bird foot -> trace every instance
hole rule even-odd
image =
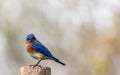
[[[28,66],[33,67],[35,65],[30,65]]]
[[[42,70],[42,66],[40,65],[28,65],[31,67],[35,68],[37,66],[41,68]]]

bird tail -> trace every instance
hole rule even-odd
[[[55,61],[59,63],[64,66],[66,65],[66,64],[62,62],[58,59],[54,57],[52,57],[54,61]]]

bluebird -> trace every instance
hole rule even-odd
[[[59,58],[54,57],[47,47],[46,47],[39,41],[38,41],[34,35],[35,34],[28,34],[26,37],[26,41],[25,46],[28,53],[34,58],[38,60],[38,62],[32,67],[38,66],[42,59],[43,60],[49,59],[59,63],[64,66],[66,65],[58,59]]]

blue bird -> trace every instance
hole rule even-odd
[[[51,59],[49,60],[54,60],[54,61],[59,63],[65,66],[65,64],[58,59],[52,55],[52,54],[48,49],[48,48],[44,46],[41,42],[38,41],[34,35],[35,34],[28,34],[26,37],[26,41],[25,46],[28,53],[34,58],[38,60],[38,62],[32,67],[38,66],[41,61],[42,60]]]

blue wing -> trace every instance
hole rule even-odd
[[[53,57],[53,56],[49,50],[40,42],[38,41],[36,41],[32,43],[32,48],[36,50],[38,52],[42,53],[47,56],[49,57]]]
[[[58,60],[60,59],[55,58],[51,53],[41,42],[37,41],[36,41],[32,43],[32,48],[36,50],[38,52],[42,53],[47,56],[50,57],[55,61],[63,65],[66,65],[62,62]]]

